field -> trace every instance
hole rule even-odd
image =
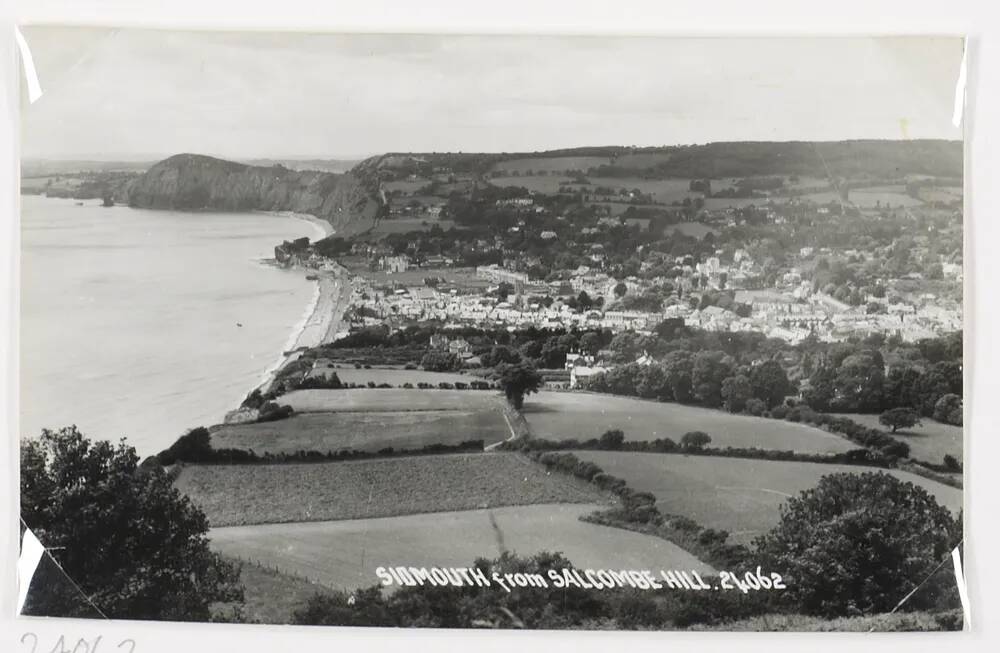
[[[961,462],[963,458],[963,427],[939,423],[929,418],[921,418],[922,426],[899,430],[892,436],[910,445],[911,455],[915,459],[937,464],[942,464],[944,455],[949,454]],[[840,416],[849,418],[865,426],[888,431],[879,421],[879,416],[874,414],[840,414]]]
[[[212,548],[229,556],[257,561],[336,589],[352,589],[374,585],[380,581],[373,571],[380,566],[415,566],[468,567],[477,557],[494,558],[506,550],[527,556],[541,551],[562,552],[574,565],[583,568],[696,570],[704,574],[713,570],[672,543],[656,537],[579,521],[579,517],[604,507],[592,504],[577,505],[551,504],[356,520],[215,528],[209,533]]]
[[[775,198],[705,198],[704,208],[711,210],[719,210],[729,208],[741,208],[752,205],[757,206],[762,206],[770,202],[775,200]]]
[[[638,169],[644,169],[654,167],[659,164],[664,163],[670,160],[672,154],[666,153],[648,152],[644,153],[640,152],[636,153],[627,154],[617,157],[612,165],[617,168]]]
[[[296,412],[356,412],[469,410],[494,410],[497,405],[497,394],[491,391],[463,390],[375,389],[361,388],[334,390],[318,389],[293,391],[280,397],[280,403],[291,405]]]
[[[551,174],[544,176],[493,177],[489,179],[489,183],[498,187],[522,187],[534,192],[546,194],[557,194],[560,186],[571,182],[565,175],[557,174]]]
[[[557,172],[561,173],[570,170],[578,170],[585,171],[590,168],[611,163],[609,157],[584,156],[567,156],[565,157],[548,157],[513,159],[499,162],[493,166],[493,170],[508,173],[516,171],[522,174],[527,171],[546,171],[550,173]]]
[[[602,503],[608,501],[605,495],[591,485],[573,478],[547,472],[518,454],[504,453],[482,453],[404,457],[357,461],[298,464],[210,465],[188,465],[183,468],[175,485],[206,513],[212,526],[219,526],[366,518],[511,505],[527,505],[541,503]]]
[[[398,449],[417,449],[430,444],[456,444],[470,440],[483,440],[485,446],[501,441],[511,436],[500,408],[493,410],[471,411],[449,410],[307,413],[272,422],[226,425],[211,434],[214,448],[230,448],[251,449],[258,453],[293,453],[300,450],[325,452],[349,449],[375,452],[387,447]]]
[[[400,191],[408,195],[412,194],[427,186],[431,180],[424,178],[419,178],[415,180],[399,180],[382,182],[385,192]]]
[[[267,624],[286,624],[290,623],[293,612],[303,606],[309,598],[318,593],[329,593],[327,587],[309,581],[301,577],[297,577],[254,564],[248,563],[244,560],[241,565],[240,580],[245,588],[245,600],[243,604],[243,610],[248,622]],[[230,559],[226,561],[239,563],[242,561]],[[216,611],[225,615],[224,608]],[[216,604],[215,608],[222,608],[221,604]]]
[[[633,489],[650,492],[659,499],[657,505],[662,512],[690,517],[705,526],[729,531],[736,541],[747,542],[773,527],[779,521],[779,506],[788,498],[815,486],[823,475],[839,472],[859,473],[872,470],[864,467],[810,463],[644,453],[576,451],[578,457],[595,463],[607,473],[625,479]],[[889,470],[892,475],[926,489],[943,505],[956,513],[962,508],[962,491],[906,472]]]
[[[467,384],[471,381],[482,380],[480,377],[468,374],[440,372],[432,372],[418,369],[408,370],[401,368],[385,368],[357,369],[352,365],[345,367],[338,367],[334,369],[341,381],[345,383],[366,384],[371,381],[377,384],[388,383],[394,386],[400,386],[406,383],[416,384],[421,382],[436,385],[442,382],[454,383],[459,382]]]
[[[687,197],[695,198],[705,196],[700,192],[694,192],[689,189],[690,180],[677,178],[659,179],[645,179],[637,177],[588,177],[594,187],[601,186],[614,188],[637,189],[642,193],[651,195],[654,200],[668,204],[674,201],[682,201]]]
[[[711,446],[754,447],[812,453],[836,453],[858,448],[845,439],[815,428],[786,421],[732,414],[721,411],[673,403],[665,403],[601,394],[554,392],[543,392],[527,397],[523,411],[533,434],[537,437],[548,439],[578,438],[587,439],[600,436],[605,430],[616,428],[623,430],[627,440],[651,440],[668,436],[677,443],[686,432],[698,430],[708,433],[712,439]]]
[[[894,192],[886,190],[874,188],[866,188],[864,189],[851,189],[849,193],[849,198],[852,203],[861,207],[874,207],[877,201],[882,206],[888,205],[893,208],[901,206],[905,207],[918,206],[923,204],[923,202],[908,195],[903,192]]]

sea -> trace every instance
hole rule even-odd
[[[317,299],[316,283],[305,278],[303,271],[285,270],[266,263],[281,240],[324,235],[319,227],[301,219],[257,213],[188,213],[101,206],[100,200],[77,201],[24,195],[21,199],[20,367],[20,432],[23,438],[74,424],[91,440],[126,440],[142,458],[164,449],[190,428],[217,424],[280,362],[283,351],[291,347]]]

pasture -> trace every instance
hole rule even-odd
[[[710,210],[721,210],[729,208],[743,208],[751,205],[760,207],[772,202],[776,198],[720,198],[710,197],[704,199],[704,208]]]
[[[964,454],[964,436],[963,427],[940,423],[930,418],[921,418],[921,425],[900,430],[891,436],[910,445],[911,458],[941,465],[944,455],[951,455],[961,462]],[[848,418],[865,426],[890,432],[885,426],[879,423],[879,416],[875,414],[838,414],[837,416]]]
[[[779,508],[787,499],[815,486],[823,475],[841,472],[859,473],[878,470],[856,466],[683,455],[619,452],[574,451],[581,460],[592,461],[609,474],[625,479],[629,486],[637,490],[650,492],[658,498],[657,506],[662,512],[689,517],[705,526],[729,531],[736,541],[746,543],[776,525],[780,519]],[[885,470],[898,478],[924,488],[944,506],[956,513],[962,508],[962,491],[909,473],[896,470]]]
[[[851,189],[849,193],[849,198],[852,203],[860,207],[875,207],[877,204],[884,207],[888,205],[893,208],[918,206],[924,203],[920,200],[912,197],[902,192],[895,192],[888,190],[873,188],[860,188],[858,189]]]
[[[552,174],[543,176],[521,176],[513,177],[509,176],[501,177],[495,177],[488,179],[489,183],[495,186],[504,188],[511,187],[521,187],[533,192],[545,194],[557,194],[560,186],[571,183],[569,179],[564,175],[558,174]]]
[[[344,367],[336,367],[334,370],[342,382],[363,385],[370,381],[377,384],[388,383],[394,386],[400,386],[407,382],[415,385],[419,383],[429,383],[435,386],[442,382],[453,383],[459,382],[468,384],[472,380],[483,380],[476,376],[467,374],[440,372],[433,372],[419,369],[409,370],[401,368],[385,368],[357,369],[352,365]]]
[[[374,389],[359,388],[334,390],[321,389],[297,390],[281,396],[280,403],[291,405],[296,413],[319,412],[358,412],[467,410],[480,411],[495,410],[498,401],[496,393],[489,391],[467,390],[424,390],[393,388]]]
[[[677,442],[689,431],[704,431],[712,437],[712,447],[753,447],[809,453],[837,453],[847,451],[858,447],[842,437],[802,424],[751,416],[730,414],[722,411],[673,403],[665,403],[633,398],[591,393],[543,391],[527,397],[523,411],[533,435],[540,438],[557,440],[569,438],[587,439],[598,437],[608,429],[622,429],[627,441],[646,441],[667,437]]]
[[[212,526],[220,526],[367,518],[512,505],[526,505],[542,503],[605,503],[611,500],[592,485],[574,478],[548,472],[519,454],[507,453],[480,453],[418,456],[339,462],[232,465],[185,465],[174,484],[205,512]]]
[[[689,190],[690,180],[678,178],[656,179],[646,179],[638,177],[588,177],[594,187],[599,186],[631,190],[636,189],[645,194],[650,194],[655,201],[669,204],[675,201],[682,201],[688,197],[692,198],[703,197],[703,193]]]
[[[292,575],[237,559],[229,559],[228,562],[241,563],[240,579],[245,589],[245,599],[242,605],[244,613],[249,623],[275,624],[287,624],[291,622],[292,614],[303,606],[313,595],[329,591],[328,587],[311,582],[303,577]],[[225,614],[224,610],[218,609],[226,604],[215,604],[216,611]]]
[[[550,173],[562,173],[572,170],[585,171],[590,168],[611,163],[609,157],[591,156],[565,156],[561,157],[545,157],[513,159],[497,162],[491,170],[507,174],[517,172],[523,175],[526,171],[544,171]]]
[[[542,551],[561,552],[577,567],[599,569],[682,569],[710,573],[712,569],[669,541],[644,534],[580,521],[578,517],[606,507],[594,504],[547,504],[369,519],[214,528],[209,533],[212,548],[229,556],[256,561],[333,588],[350,590],[380,583],[374,572],[378,566],[469,567],[477,557],[495,558],[505,550],[528,556]]]
[[[452,410],[304,413],[280,421],[225,425],[212,433],[212,445],[216,448],[252,449],[258,454],[294,453],[301,450],[327,452],[345,449],[376,452],[388,447],[396,449],[416,449],[433,444],[456,445],[467,440],[482,440],[486,446],[506,439],[511,436],[504,417],[499,408],[495,410],[466,411]]]

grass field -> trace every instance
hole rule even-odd
[[[304,606],[307,600],[317,593],[328,593],[330,588],[311,582],[303,577],[298,577],[269,568],[232,558],[226,561],[241,563],[240,579],[245,589],[243,609],[247,621],[251,623],[274,624],[290,624],[293,612]],[[223,613],[222,605],[215,604],[216,611]]]
[[[941,465],[944,455],[950,454],[961,462],[964,454],[963,437],[963,427],[939,423],[929,418],[921,418],[922,426],[899,430],[892,436],[910,445],[912,458]],[[874,414],[838,414],[868,427],[888,431],[879,421],[879,416]]]
[[[544,391],[526,398],[523,412],[534,436],[547,439],[590,438],[599,436],[606,430],[616,428],[623,430],[627,440],[651,440],[668,436],[677,443],[686,432],[699,430],[708,433],[712,439],[711,446],[753,447],[814,453],[836,453],[858,448],[845,439],[815,428],[786,421],[732,414],[721,411],[673,403],[665,403],[601,394],[554,392]]]
[[[570,183],[570,180],[564,175],[555,173],[544,176],[510,176],[489,178],[489,183],[495,186],[504,188],[511,187],[522,187],[534,192],[546,194],[557,194],[560,186]]]
[[[757,206],[762,206],[773,200],[778,201],[773,198],[705,198],[704,208],[711,210],[719,210],[729,208],[741,208],[752,205]]]
[[[590,168],[611,163],[609,157],[587,156],[567,156],[563,157],[548,157],[513,159],[497,162],[492,170],[507,173],[516,171],[522,174],[529,170],[535,171],[560,172],[571,170],[578,170],[585,171]]]
[[[495,410],[466,411],[454,410],[306,413],[273,422],[226,425],[211,434],[214,448],[252,449],[257,453],[293,453],[300,450],[325,452],[349,449],[375,452],[387,447],[398,449],[417,449],[430,444],[456,444],[470,440],[484,440],[484,446],[502,441],[511,435],[499,407]]]
[[[645,179],[638,177],[633,178],[627,177],[588,177],[594,187],[601,186],[614,188],[637,189],[642,193],[651,195],[654,200],[661,202],[670,203],[674,201],[682,201],[687,197],[695,198],[704,196],[703,193],[691,191],[689,188],[690,180],[677,178],[659,179]]]
[[[176,486],[205,512],[213,526],[366,518],[511,505],[527,505],[541,503],[591,503],[608,501],[605,495],[589,484],[571,477],[550,473],[518,454],[504,453],[482,453],[404,457],[358,461],[299,464],[211,465],[186,465],[177,479]]]
[[[459,382],[468,384],[472,380],[483,380],[479,377],[467,374],[436,372],[421,370],[408,370],[400,368],[385,368],[357,369],[352,365],[340,367],[334,369],[341,381],[345,383],[366,384],[371,381],[377,384],[388,383],[394,386],[400,386],[407,382],[415,385],[420,382],[432,384],[436,386],[442,382],[454,383]]]
[[[495,558],[505,550],[527,556],[542,551],[561,552],[575,565],[582,568],[641,569],[692,569],[703,573],[713,571],[690,554],[664,539],[580,521],[579,517],[604,507],[596,504],[548,504],[370,519],[215,528],[209,533],[212,548],[234,558],[255,560],[336,589],[352,589],[379,584],[375,569],[380,566],[421,566],[467,567],[478,557]]]
[[[359,388],[335,390],[318,389],[293,391],[280,397],[280,403],[291,405],[296,412],[336,412],[343,411],[354,412],[373,411],[377,412],[417,410],[493,410],[497,404],[497,393],[489,391],[469,390],[422,390],[395,388],[379,389]]]
[[[863,189],[850,189],[849,198],[852,203],[862,207],[871,207],[875,206],[877,201],[882,206],[888,205],[893,208],[901,206],[906,207],[918,206],[924,203],[920,200],[912,197],[904,193],[898,192],[894,192],[873,188],[867,188]]]
[[[736,541],[747,542],[773,527],[779,521],[779,506],[790,497],[815,486],[823,475],[840,472],[859,473],[872,470],[863,467],[795,462],[757,460],[671,454],[577,451],[578,458],[596,463],[607,473],[624,479],[633,489],[650,492],[659,499],[657,505],[662,512],[690,517],[705,526],[729,531]],[[889,470],[892,475],[926,489],[943,505],[956,513],[962,508],[962,491],[906,472]]]

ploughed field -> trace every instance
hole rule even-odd
[[[833,473],[885,472],[925,489],[942,505],[957,513],[962,507],[962,490],[898,470],[885,470],[856,466],[702,456],[623,452],[573,451],[582,460],[594,462],[608,474],[624,479],[632,489],[653,493],[661,512],[692,518],[704,526],[729,531],[736,541],[745,543],[769,530],[779,522],[779,508],[787,499],[816,486],[822,476]]]
[[[301,413],[280,421],[222,426],[212,433],[212,447],[252,450],[258,454],[270,453],[275,454],[303,451],[335,452],[343,449],[376,452],[387,448],[413,450],[434,444],[453,445],[472,440],[482,440],[485,446],[505,440],[511,435],[501,411],[426,410],[413,411]]]
[[[229,465],[185,465],[174,484],[204,511],[213,527],[233,525],[353,519],[539,503],[610,503],[611,499],[592,485],[568,476],[550,473],[519,454],[509,453],[484,453],[416,456],[342,462]]]
[[[910,445],[910,456],[915,459],[937,464],[942,464],[944,455],[953,455],[959,462],[963,461],[963,427],[940,423],[930,418],[921,418],[921,426],[901,429],[891,436]],[[838,414],[838,416],[849,418],[867,427],[890,431],[879,422],[879,414],[855,414]]]
[[[669,541],[629,531],[580,521],[578,517],[606,507],[598,504],[549,504],[352,520],[213,528],[209,534],[212,548],[226,555],[255,562],[337,589],[355,589],[380,583],[374,569],[380,566],[415,566],[469,567],[479,557],[494,558],[506,550],[527,556],[542,551],[561,552],[578,568],[631,569],[681,569],[707,573],[713,570]]]
[[[602,394],[554,392],[544,391],[526,398],[523,413],[535,437],[556,440],[571,438],[583,440],[599,437],[607,429],[622,429],[627,441],[647,441],[666,437],[678,442],[688,431],[704,431],[712,438],[711,447],[747,447],[807,453],[840,453],[859,447],[844,438],[811,426],[774,419],[731,414],[718,410]]]

